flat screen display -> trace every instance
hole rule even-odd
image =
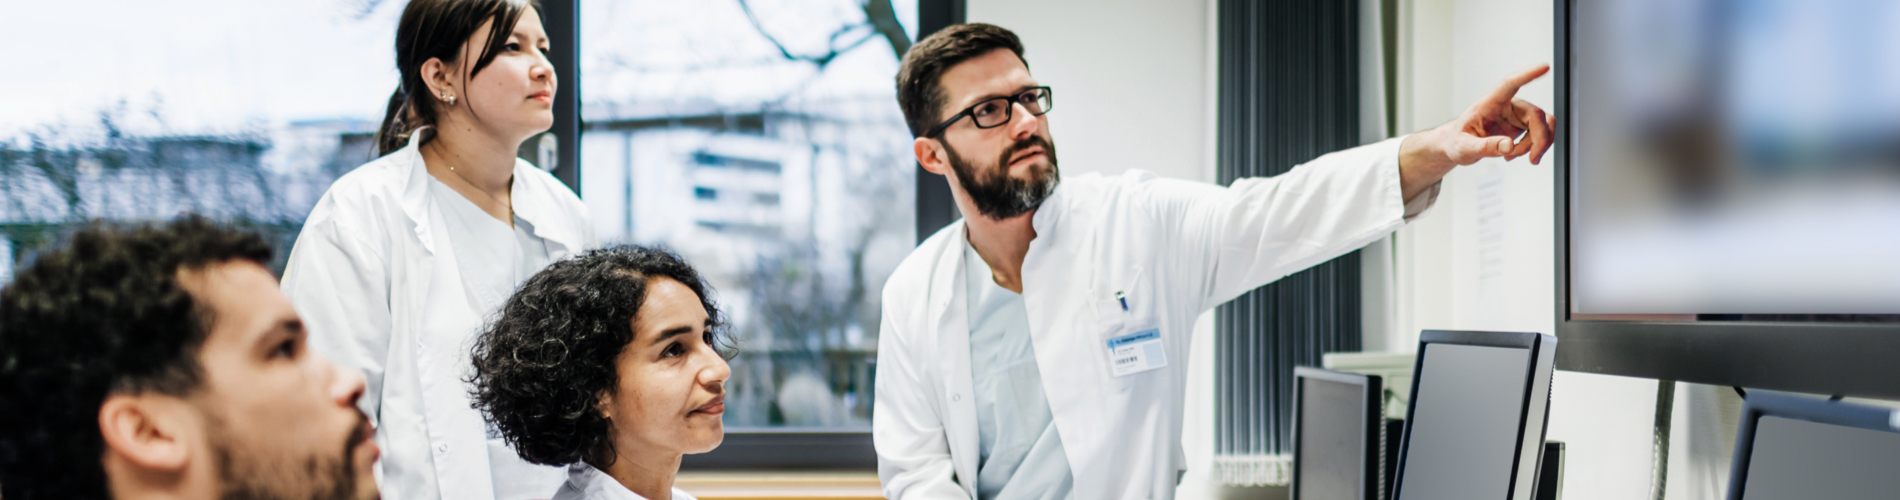
[[[1507,498],[1513,490],[1512,472],[1517,460],[1518,432],[1523,422],[1527,377],[1531,356],[1528,349],[1479,346],[1427,343],[1416,379],[1406,446],[1400,472],[1399,500],[1464,500],[1478,498]]]
[[[1569,201],[1571,316],[1573,320],[1895,322],[1900,315],[1900,195],[1900,29],[1900,3],[1887,0],[1608,0],[1574,2],[1570,58]]]
[[[1365,466],[1370,443],[1365,442],[1368,432],[1364,427],[1372,410],[1367,408],[1366,386],[1301,376],[1297,444],[1299,500],[1366,500],[1373,497],[1366,492]]]
[[[1742,500],[1791,500],[1802,499],[1859,500],[1890,499],[1900,493],[1900,433],[1826,424],[1773,416],[1761,416],[1757,422]]]

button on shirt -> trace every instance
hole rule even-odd
[[[513,227],[495,218],[439,180],[431,178],[429,183],[432,194],[439,206],[471,309],[486,318],[496,314],[518,285],[549,264],[552,258],[544,240],[534,235],[532,226],[525,220],[513,216]],[[561,483],[563,476],[560,468],[534,465],[523,460],[505,442],[496,428],[489,423],[486,430],[486,449],[496,500],[546,499]],[[446,452],[446,444],[438,447],[438,452]],[[480,333],[471,331],[470,339]]]
[[[1032,343],[1027,312],[1022,296],[996,284],[989,267],[965,240],[967,291],[970,323],[970,344],[979,435],[979,471],[976,490],[979,500],[1058,500],[1072,498],[1072,473],[1047,400]]]

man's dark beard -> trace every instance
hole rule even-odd
[[[359,414],[359,420],[344,444],[341,454],[330,459],[320,456],[305,457],[300,470],[289,470],[286,463],[272,464],[257,456],[237,456],[233,454],[234,443],[218,429],[224,428],[221,421],[213,419],[211,446],[216,459],[223,490],[220,495],[221,500],[355,500],[359,479],[351,459],[356,449],[369,439],[367,418]]]
[[[958,182],[970,197],[982,216],[995,220],[1008,219],[1034,211],[1053,193],[1060,180],[1054,145],[1039,136],[1033,135],[1016,143],[1003,151],[992,168],[985,169],[981,172],[954,151],[947,142],[943,143],[949,162],[957,175]],[[1026,180],[1010,177],[1008,170],[1009,159],[1018,152],[1032,146],[1042,146],[1048,163],[1046,176],[1031,172],[1032,179]]]

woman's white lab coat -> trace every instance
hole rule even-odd
[[[1171,499],[1185,463],[1180,445],[1189,338],[1193,324],[1204,311],[1261,285],[1351,251],[1389,234],[1436,199],[1436,186],[1407,206],[1402,200],[1397,160],[1399,138],[1318,158],[1281,176],[1238,180],[1229,187],[1159,178],[1140,170],[1109,178],[1090,173],[1065,180],[1032,217],[1036,234],[1023,261],[1022,286],[1034,351],[1050,408],[1073,474],[1074,499]],[[964,277],[964,225],[960,220],[926,240],[898,266],[884,289],[872,430],[884,492],[893,500],[973,498],[978,468],[978,421],[974,398]],[[1153,369],[1115,376],[1107,340],[1145,338],[1149,329],[1158,330],[1159,340],[1144,356]]]
[[[495,498],[491,476],[487,425],[471,404],[464,378],[472,369],[470,346],[483,321],[492,311],[475,311],[466,296],[442,215],[428,188],[430,180],[417,147],[428,128],[416,133],[407,147],[362,166],[334,182],[309,215],[291,253],[281,286],[308,326],[310,349],[366,376],[367,390],[359,405],[377,426],[376,437],[383,454],[377,469],[383,498],[410,500],[486,500]],[[595,246],[595,238],[585,205],[564,184],[526,162],[517,160],[511,192],[514,213],[532,226],[535,235],[547,242],[550,259],[557,260]]]

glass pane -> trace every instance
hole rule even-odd
[[[882,283],[914,245],[914,171],[910,138],[893,94],[898,57],[914,37],[916,0],[720,0],[701,2],[654,0],[585,0],[581,1],[582,196],[591,209],[601,241],[664,244],[683,254],[714,283],[717,299],[728,312],[739,349],[728,391],[726,425],[733,431],[764,428],[868,429]]]
[[[306,215],[334,179],[371,159],[371,140],[398,80],[390,45],[403,2],[370,0],[276,1],[236,0],[176,0],[167,2],[74,0],[9,4],[5,25],[10,36],[37,48],[11,52],[12,77],[1,79],[0,125],[0,251],[0,283],[9,278],[11,268],[88,219],[163,220],[189,210],[265,232],[275,246],[278,272]]]
[[[1010,118],[1013,111],[1009,99],[993,99],[979,103],[971,109],[971,116],[981,127],[992,127],[1000,125]]]

